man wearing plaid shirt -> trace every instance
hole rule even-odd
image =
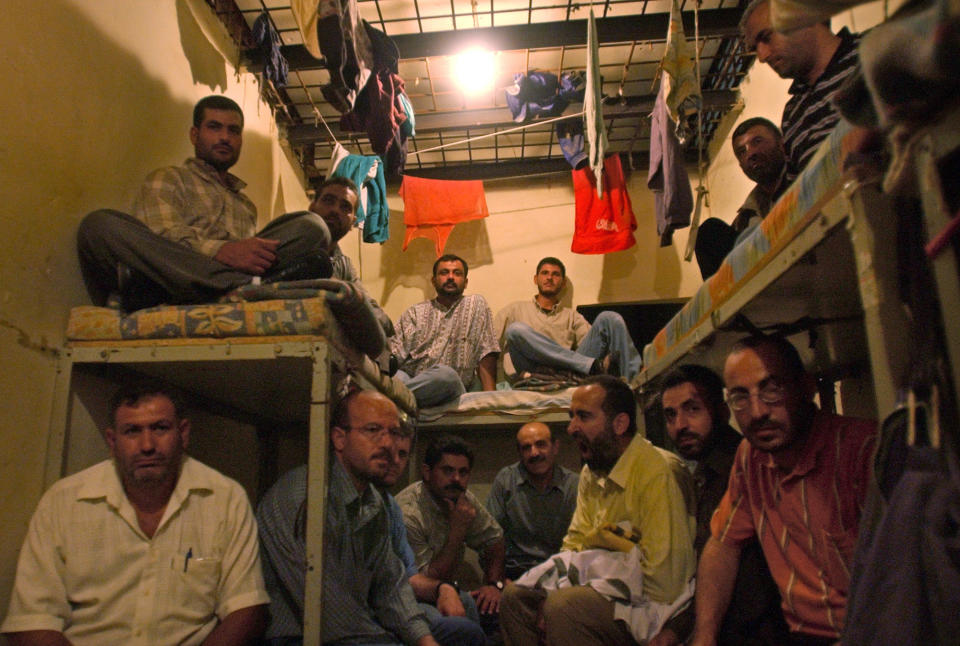
[[[215,300],[220,296],[261,276],[264,282],[330,277],[331,234],[321,215],[307,211],[288,213],[274,220],[256,234],[257,208],[242,191],[246,184],[228,171],[240,157],[244,120],[240,106],[225,96],[209,96],[196,103],[190,137],[196,153],[183,164],[155,170],[147,177],[138,194],[132,216],[113,210],[98,210],[86,216],[78,232],[78,246],[84,278],[94,304],[103,305],[115,294],[124,310],[130,311],[163,303],[191,303]]]

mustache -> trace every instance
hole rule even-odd
[[[454,491],[463,493],[467,490],[460,485],[455,483],[453,483],[444,487],[443,491]]]
[[[748,424],[747,431],[752,432],[757,432],[768,429],[773,430],[783,430],[783,425],[768,418],[764,418]]]
[[[538,456],[532,457],[527,459],[526,462],[528,464],[534,464],[546,461],[546,457],[542,455]]]
[[[699,435],[689,430],[684,429],[680,431],[677,436],[677,440],[690,439],[700,439]]]

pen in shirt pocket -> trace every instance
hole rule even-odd
[[[193,557],[192,547],[187,549],[188,550],[185,556],[183,570],[185,574],[188,570],[189,560]]]

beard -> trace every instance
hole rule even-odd
[[[607,427],[605,431],[590,442],[590,457],[586,458],[586,463],[590,470],[597,474],[604,475],[608,474],[615,465],[620,456],[619,448],[612,427]]]

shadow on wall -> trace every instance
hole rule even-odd
[[[420,289],[424,294],[424,300],[433,298],[436,293],[430,280],[432,267],[437,258],[433,241],[425,238],[416,238],[411,241],[406,251],[401,250],[406,232],[402,213],[392,209],[390,219],[390,239],[383,246],[381,252],[380,272],[384,279],[384,289],[379,300],[386,305],[392,292],[397,287]],[[457,224],[452,231],[443,250],[444,254],[454,254],[463,258],[468,264],[468,276],[476,268],[493,264],[493,255],[484,218]]]
[[[16,164],[2,164],[0,192],[10,197],[4,206],[4,237],[20,243],[5,249],[9,266],[18,268],[17,277],[0,275],[9,302],[18,303],[17,311],[29,321],[34,309],[43,320],[30,322],[25,327],[60,339],[68,307],[88,303],[80,276],[75,245],[75,232],[82,218],[92,210],[109,207],[129,212],[138,187],[147,173],[157,167],[180,163],[193,153],[188,136],[194,103],[171,96],[168,83],[151,75],[144,62],[165,56],[163,52],[141,51],[133,53],[117,45],[111,37],[69,3],[56,0],[6,26],[15,33],[46,33],[51,25],[70,24],[71,38],[43,56],[24,56],[15,73],[2,75],[7,91],[26,100],[6,104],[0,113],[5,124],[0,135]],[[209,85],[211,94],[227,83],[223,58],[206,40],[183,1],[178,3],[179,38],[193,73],[193,79],[183,76],[181,86],[190,89],[194,82]],[[251,184],[247,192],[265,213],[272,180],[271,142],[267,136],[247,131],[238,173]],[[62,315],[50,315],[54,306],[44,285],[56,285],[55,293],[63,294]],[[28,47],[26,35],[23,43],[8,40],[9,47],[30,52],[45,41]],[[24,124],[38,124],[44,127],[24,128]],[[58,62],[50,69],[50,59]]]
[[[194,83],[210,87],[212,91],[218,92],[227,89],[227,73],[223,57],[210,43],[197,23],[185,0],[177,0],[176,4],[177,20],[180,33],[180,39],[183,52],[189,63]]]

